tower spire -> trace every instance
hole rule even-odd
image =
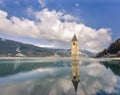
[[[78,41],[78,40],[75,33],[74,34],[74,35],[72,39],[72,41]]]

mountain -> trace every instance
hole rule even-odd
[[[6,39],[0,38],[0,57],[9,57],[7,56],[12,57],[42,57],[49,56],[53,56],[60,57],[58,56],[65,57],[70,57],[71,53],[71,49],[58,49],[48,48],[38,47],[30,44],[26,44],[19,42]],[[87,50],[80,50],[80,55],[86,57],[93,57],[95,54]]]
[[[81,49],[82,50],[78,50],[80,51],[80,56],[87,57],[94,57],[95,55],[96,54],[90,51]],[[71,51],[71,49],[68,49],[69,54]]]
[[[81,55],[83,55],[87,57],[94,57],[95,55],[96,54],[92,52],[87,50],[79,50],[81,51]]]
[[[26,44],[19,42],[14,41],[1,38],[0,39],[0,56],[3,57],[9,56],[12,57],[18,56],[25,57],[25,56],[30,57],[38,57],[53,56],[70,56],[70,54],[66,53],[66,50],[62,49],[58,49],[44,48],[35,46],[30,44]]]
[[[105,49],[102,51],[98,53],[97,53],[96,57],[120,57],[120,38],[115,41],[116,42],[111,43],[111,45],[106,49]]]

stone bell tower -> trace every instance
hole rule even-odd
[[[79,43],[75,34],[74,35],[72,39],[71,44],[72,48],[71,49],[71,53],[72,61],[76,61],[75,60],[79,61]]]
[[[72,66],[71,64],[72,69],[71,67],[72,73],[71,71],[72,76],[72,80],[75,90],[76,91],[77,91],[77,87],[80,80],[80,70],[79,57],[79,43],[77,38],[75,34],[74,35],[71,42],[71,52]]]

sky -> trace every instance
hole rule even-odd
[[[119,34],[120,26],[120,18],[119,20],[120,14],[120,0],[0,0],[0,37],[13,40],[31,44],[42,47],[57,48],[71,48],[71,40],[75,32],[76,36],[77,35],[79,42],[80,48],[83,49],[89,50],[95,52],[99,51],[109,46],[109,44],[119,38],[120,38],[120,32]]]

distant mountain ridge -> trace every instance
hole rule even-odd
[[[16,56],[20,56],[35,57],[39,57],[50,56],[54,56],[56,53],[60,55],[61,56],[69,56],[67,55],[64,53],[64,54],[59,51],[63,51],[63,49],[54,49],[39,47],[29,44],[26,44],[19,42],[14,41],[1,38],[0,39],[0,56],[4,57],[5,55],[5,57],[8,56],[15,57]]]
[[[115,41],[116,42],[111,43],[111,45],[106,49],[105,49],[102,51],[98,53],[97,53],[96,57],[120,57],[120,38]]]
[[[94,57],[95,55],[95,53],[93,53],[87,50],[83,50],[83,49],[79,51],[81,51],[81,55],[82,54],[89,57]]]
[[[60,49],[46,48],[35,46],[30,44],[26,44],[19,42],[6,39],[2,38],[0,38],[0,57],[17,57],[15,56],[20,57],[40,57],[51,56],[60,57],[58,56],[65,57],[70,57],[71,51],[70,49]],[[85,56],[93,56],[94,54],[86,50],[81,50],[81,53]]]

